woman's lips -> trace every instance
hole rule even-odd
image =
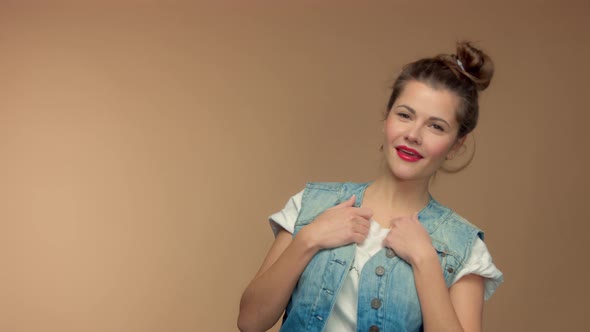
[[[398,156],[403,160],[410,162],[416,162],[423,158],[423,157],[420,153],[415,150],[405,146],[397,146],[396,149]]]

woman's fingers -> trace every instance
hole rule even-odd
[[[312,233],[315,240],[320,248],[331,248],[340,246],[355,242],[362,243],[368,235],[370,226],[370,220],[373,214],[372,210],[368,208],[361,208],[353,207],[357,197],[354,195],[348,199],[333,207],[325,211],[316,218],[314,222],[306,226],[309,229],[313,229]]]
[[[373,212],[370,208],[364,207],[354,207],[354,203],[356,202],[356,195],[352,195],[351,197],[344,201],[338,204],[331,208],[331,209],[340,208],[350,208],[353,214],[356,215],[360,216],[364,218],[369,219],[373,216]]]
[[[363,218],[368,220],[372,218],[373,214],[373,212],[370,208],[364,207],[360,207],[358,208],[354,208],[354,213],[359,216]]]
[[[409,222],[418,221],[417,213],[415,213],[410,216],[404,217],[399,217],[393,218],[390,222],[391,229],[392,228],[394,228],[403,226]]]
[[[353,223],[352,227],[353,231],[353,238],[354,242],[358,244],[362,244],[364,242],[368,235],[370,227],[370,222],[363,218],[359,217],[352,221]]]
[[[356,200],[356,195],[353,195],[346,200],[334,206],[333,208],[351,207],[353,207]]]

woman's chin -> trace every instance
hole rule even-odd
[[[391,173],[394,178],[403,181],[413,181],[419,179],[419,175],[414,170],[400,169],[393,169],[395,170],[391,170]]]

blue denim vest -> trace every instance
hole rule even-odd
[[[366,262],[360,274],[358,298],[357,331],[422,331],[422,316],[411,266],[400,258],[389,248],[383,248]],[[319,251],[308,264],[295,287],[283,318],[282,332],[297,331],[323,331],[340,289],[348,273],[355,255],[356,244],[351,244],[341,247]],[[483,239],[483,232],[452,211],[431,198],[426,207],[419,212],[418,218],[431,237],[433,245],[437,251],[447,287],[451,286],[454,276],[462,267],[464,260],[469,257],[473,242],[477,236]],[[356,193],[355,206],[360,206],[365,190],[370,183],[308,183],[303,193],[302,204],[295,226],[293,236],[325,210],[346,200]]]

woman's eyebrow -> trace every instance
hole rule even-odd
[[[403,104],[399,105],[396,107],[401,107],[406,109],[414,115],[416,114],[416,111],[411,107],[407,105]],[[443,122],[448,126],[451,127],[451,125],[445,120],[441,118],[437,117],[432,117],[428,118],[431,120],[435,120]]]
[[[413,114],[416,114],[416,111],[412,108],[411,107],[404,104],[399,105],[396,107],[400,107],[405,108]]]

